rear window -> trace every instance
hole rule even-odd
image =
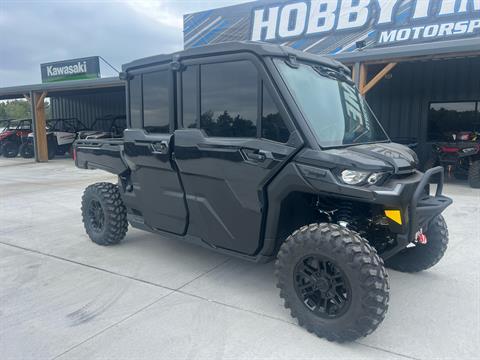
[[[133,128],[144,128],[147,132],[164,133],[170,133],[170,108],[171,104],[170,93],[170,72],[166,70],[135,75],[129,82],[130,112],[130,126]]]
[[[164,133],[168,133],[170,130],[170,107],[169,84],[169,72],[167,70],[163,71],[155,72],[143,74],[143,117],[144,129],[149,132]]]

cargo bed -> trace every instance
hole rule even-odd
[[[87,139],[77,140],[74,144],[74,153],[75,163],[77,167],[87,169],[101,169],[118,175],[128,170],[128,167],[123,158],[123,146],[124,142],[123,138],[110,138],[106,139]]]

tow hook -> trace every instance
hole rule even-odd
[[[416,234],[415,236],[416,242],[422,245],[423,245],[427,244],[428,240],[427,241],[427,236],[423,233],[423,229],[420,229]]]

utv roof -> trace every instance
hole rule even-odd
[[[191,48],[170,54],[158,55],[139,59],[123,65],[121,69],[125,72],[138,68],[172,62],[173,60],[180,61],[183,59],[235,53],[238,52],[249,52],[259,56],[288,57],[292,55],[298,59],[322,64],[329,67],[339,69],[350,72],[348,68],[339,62],[330,58],[304,52],[288,47],[279,45],[260,42],[244,41],[239,42],[229,42],[204,46],[201,47]]]

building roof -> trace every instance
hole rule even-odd
[[[171,54],[159,55],[144,58],[133,61],[122,66],[122,70],[127,72],[134,69],[146,66],[157,65],[175,60],[179,61],[183,59],[216,55],[229,54],[239,52],[249,52],[259,56],[269,56],[286,57],[293,55],[300,59],[320,63],[333,68],[341,68],[349,72],[349,69],[339,62],[332,59],[332,58],[299,51],[289,47],[262,42],[242,41],[236,41],[234,42],[227,42],[186,49]]]
[[[333,56],[334,59],[349,64],[356,62],[364,62],[386,60],[405,59],[418,57],[448,56],[453,54],[476,53],[480,52],[480,38],[471,38],[469,39],[461,39],[439,42],[425,43],[410,45],[398,46],[390,48],[371,48],[364,50],[359,50],[347,53],[341,53]]]
[[[20,98],[23,98],[24,94],[29,95],[30,91],[39,92],[47,92],[49,96],[57,96],[69,94],[82,90],[113,88],[117,87],[120,88],[124,87],[124,82],[117,77],[107,77],[109,78],[104,78],[84,80],[75,80],[47,83],[27,85],[8,87],[0,88],[0,100]]]

